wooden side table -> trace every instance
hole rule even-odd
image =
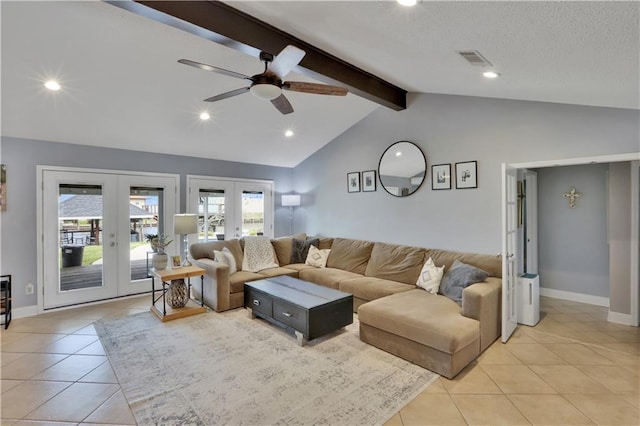
[[[177,308],[173,308],[167,305],[166,300],[166,293],[172,280],[182,279],[186,279],[188,283],[188,293],[191,294],[191,277],[200,276],[201,282],[201,295],[203,294],[204,276],[206,271],[199,267],[192,265],[174,269],[155,270],[155,268],[151,269],[152,287],[152,305],[150,309],[156,316],[164,322],[197,314],[202,313],[206,311],[203,300],[197,301],[190,299],[185,307]],[[155,281],[156,277],[160,280],[162,284],[159,290],[161,294],[156,297],[156,290]]]

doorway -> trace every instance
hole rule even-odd
[[[632,162],[631,190],[631,214],[632,218],[631,225],[630,277],[628,288],[621,296],[630,299],[630,315],[618,315],[610,311],[608,320],[635,326],[639,326],[639,315],[638,317],[640,291],[639,268],[639,240],[640,220],[638,219],[640,210],[640,194],[638,189],[640,185],[640,167],[638,162],[640,158],[640,153],[629,153],[596,157],[589,157],[548,161],[512,164],[505,164],[507,170],[511,167],[518,169],[534,169],[548,167],[567,166],[603,163]],[[503,185],[503,212],[506,208],[507,190]],[[506,241],[506,234],[507,230],[503,228],[502,242]],[[503,256],[503,268],[506,268],[507,261]],[[503,242],[503,253],[508,251]],[[505,166],[503,168],[503,180],[504,176]],[[529,250],[536,250],[532,246]],[[503,314],[503,322],[506,320]]]
[[[38,199],[38,223],[42,237],[38,244],[38,253],[40,260],[39,283],[43,296],[39,306],[43,310],[148,292],[151,286],[148,271],[150,249],[146,235],[168,232],[177,204],[178,175],[140,174],[134,172],[86,170],[38,166],[41,193]]]

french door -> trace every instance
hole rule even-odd
[[[506,342],[517,327],[518,312],[517,275],[517,169],[506,164],[503,164],[502,173],[502,285],[502,343]]]
[[[42,233],[39,250],[42,259],[41,280],[43,291],[42,308],[46,309],[147,292],[151,287],[148,270],[152,252],[145,236],[151,234],[172,233],[171,225],[176,208],[178,176],[172,175],[137,174],[129,172],[111,171],[98,172],[81,170],[39,167],[38,172],[41,183],[41,205],[38,212]],[[177,250],[174,244],[172,252]]]
[[[197,212],[199,220],[199,232],[197,236],[190,237],[190,243],[207,241],[237,238],[253,235],[261,235],[273,237],[273,182],[260,180],[234,180],[230,179],[196,176],[187,176],[188,200],[188,212]]]

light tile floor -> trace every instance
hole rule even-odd
[[[118,317],[148,311],[150,304],[150,295],[44,314],[39,316],[13,320],[7,331],[3,329],[0,335],[0,370],[1,374],[0,391],[0,425],[95,425],[99,424],[136,425],[135,421],[93,326],[94,321],[104,318]]]
[[[396,414],[386,425],[421,425],[510,424],[567,425],[571,424],[640,425],[639,380],[640,329],[606,322],[607,308],[547,298],[541,298],[541,322],[535,327],[520,326],[507,344],[496,342],[453,380],[441,378]],[[1,398],[0,407],[1,425],[88,425],[105,424],[134,425],[135,421],[92,325],[96,319],[122,316],[149,310],[149,297],[139,297],[14,320],[8,330],[2,330],[0,337]]]
[[[511,425],[640,425],[639,407],[640,369],[640,329],[607,322],[607,308],[542,297],[541,302],[541,321],[534,327],[520,325],[510,340],[504,345],[498,340],[476,360],[452,380],[441,378],[394,416],[386,425],[463,425],[467,424],[490,425],[506,424]]]

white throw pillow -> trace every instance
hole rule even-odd
[[[308,265],[320,268],[325,268],[330,251],[330,249],[319,249],[312,245],[309,248],[308,254],[305,263]]]
[[[222,251],[214,250],[214,259],[216,262],[226,264],[229,268],[229,273],[230,275],[237,272],[237,267],[235,259],[233,255],[227,247],[224,247]]]
[[[421,271],[416,285],[424,289],[428,292],[433,294],[437,294],[439,289],[440,283],[442,279],[444,272],[444,266],[438,268],[434,263],[431,256],[424,265]]]

